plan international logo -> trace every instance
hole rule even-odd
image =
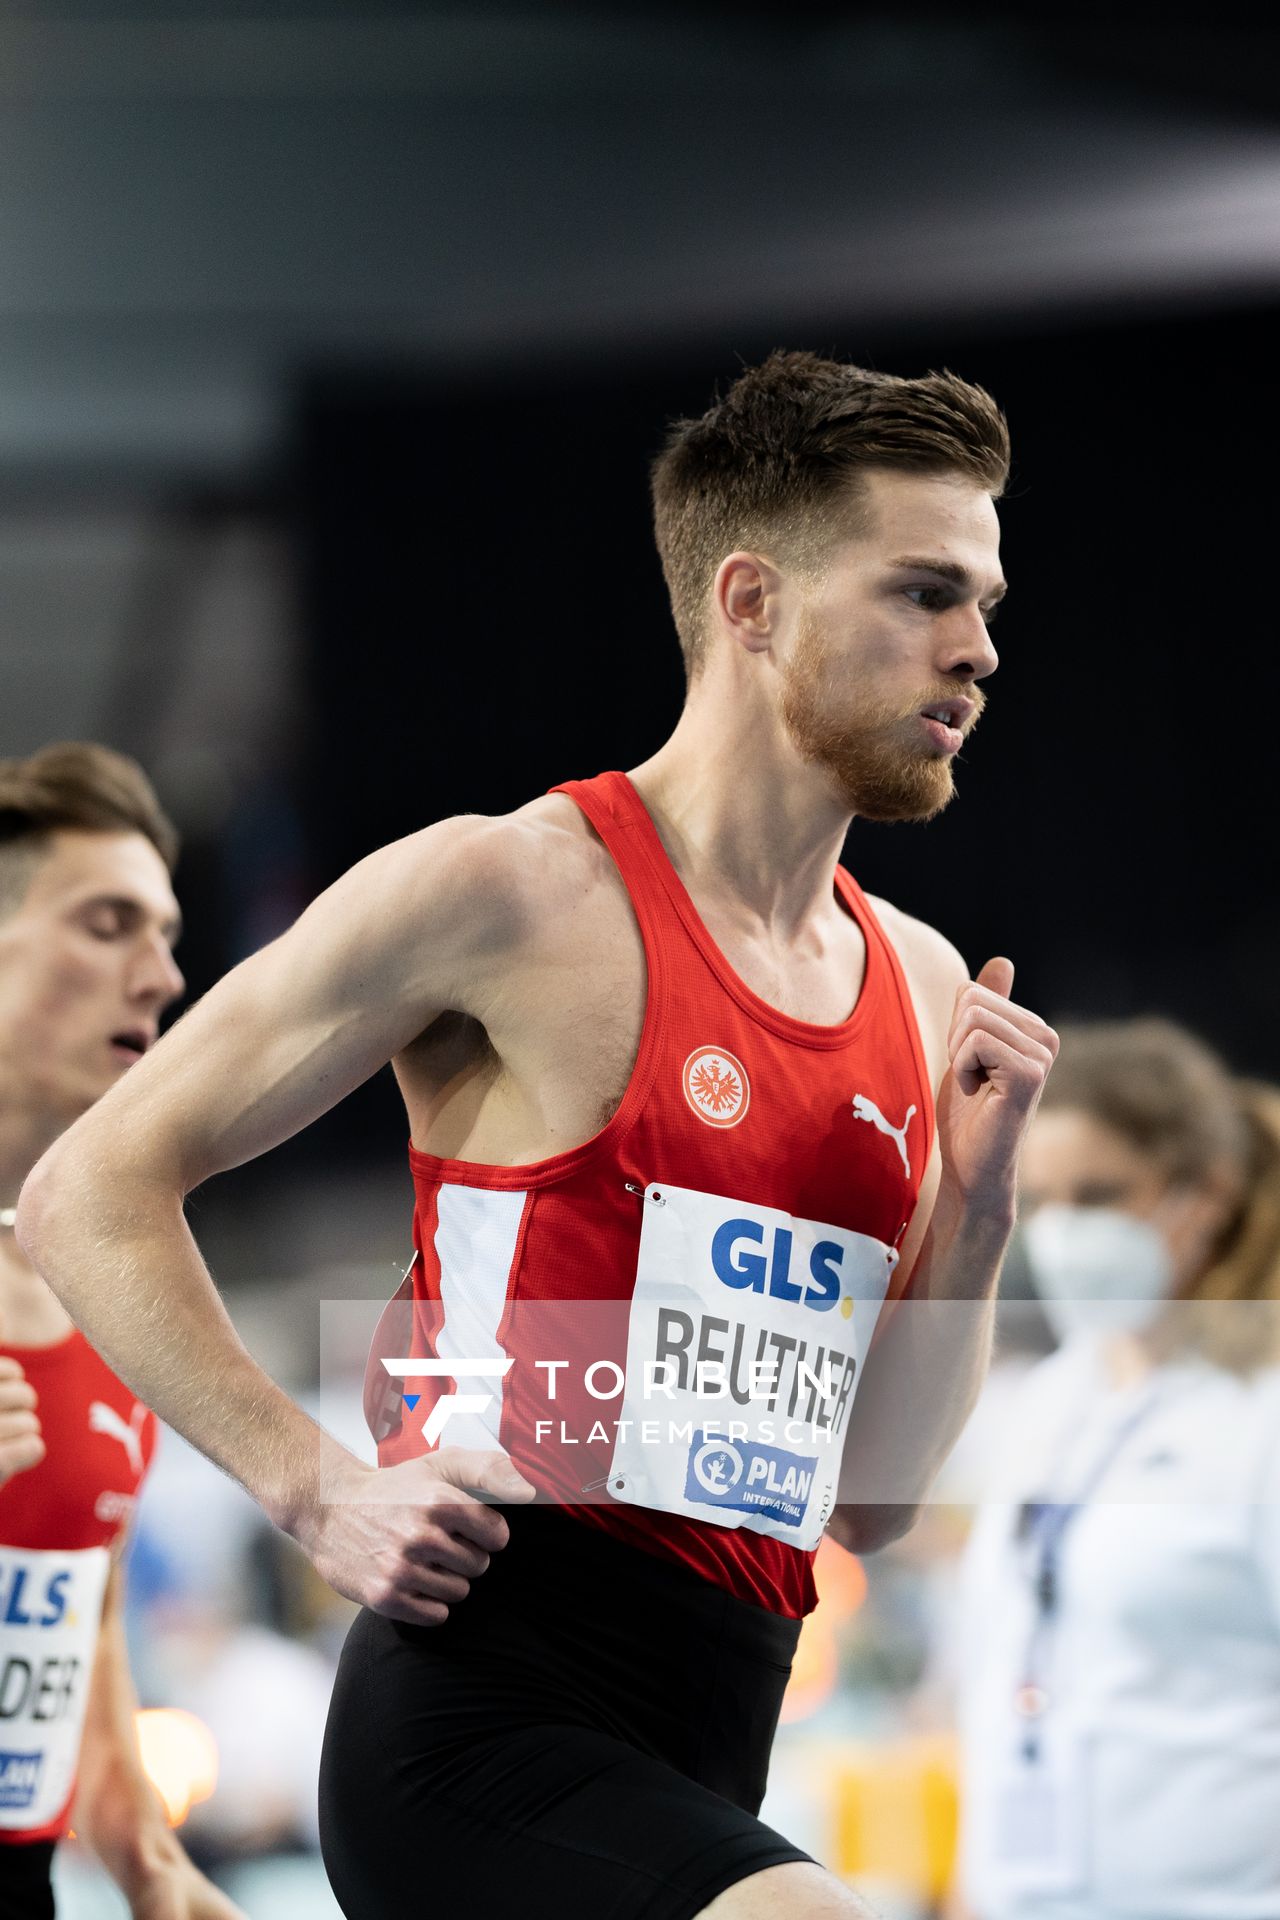
[[[21,1810],[32,1806],[39,1787],[44,1758],[43,1751],[0,1751],[0,1809]]]

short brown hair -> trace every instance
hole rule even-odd
[[[69,742],[50,745],[25,758],[0,761],[0,914],[14,910],[24,895],[35,867],[48,849],[52,834],[60,829],[103,832],[138,832],[151,841],[172,875],[179,850],[178,834],[143,770],[133,759],[95,742]]]
[[[770,547],[800,569],[813,570],[838,531],[851,531],[849,516],[868,468],[970,476],[997,498],[1007,482],[1010,458],[1007,422],[988,392],[945,370],[912,379],[869,370],[802,351],[775,351],[761,365],[747,369],[701,418],[676,420],[651,468],[655,534],[690,684],[705,659],[707,598],[720,560],[737,548]]]
[[[1187,1297],[1194,1303],[1186,1327],[1202,1350],[1219,1363],[1242,1371],[1277,1358],[1280,1326],[1273,1317],[1264,1331],[1257,1316],[1215,1313],[1215,1303],[1280,1301],[1280,1091],[1264,1083],[1237,1079],[1211,1047],[1173,1021],[1156,1017],[1059,1025],[1060,1050],[1042,1094],[1041,1108],[1082,1110],[1153,1160],[1172,1184],[1207,1185],[1218,1168],[1229,1168],[1239,1183],[1238,1206]]]

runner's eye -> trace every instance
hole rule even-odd
[[[921,610],[932,612],[942,612],[955,603],[954,597],[948,589],[936,586],[913,586],[901,590],[909,599],[919,596],[911,601]],[[998,603],[993,604],[980,610],[984,625],[990,628],[997,618]]]
[[[84,922],[86,930],[95,939],[105,941],[113,940],[120,937],[124,930],[119,914],[110,911],[94,914]]]

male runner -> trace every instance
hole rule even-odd
[[[154,1043],[160,1015],[184,984],[172,954],[179,918],[169,879],[177,838],[136,763],[95,744],[67,744],[0,764],[0,1920],[53,1914],[50,1869],[55,1844],[71,1823],[121,1885],[137,1920],[229,1920],[238,1910],[197,1872],[168,1828],[159,1799],[141,1771],[133,1729],[134,1700],[125,1650],[120,1555],[132,1507],[155,1443],[155,1419],[96,1354],[15,1244],[14,1207],[21,1181],[50,1142],[127,1071]]]
[[[679,422],[654,467],[655,526],[690,682],[676,731],[643,766],[562,787],[503,818],[451,818],[369,856],[204,999],[110,1098],[49,1153],[24,1190],[19,1231],[56,1291],[139,1393],[252,1491],[340,1591],[364,1603],[344,1654],[324,1756],[325,1859],[348,1916],[380,1916],[420,1899],[437,1912],[626,1920],[811,1920],[866,1912],[858,1898],[754,1816],[822,1528],[863,1551],[903,1532],[972,1404],[984,1370],[997,1271],[1012,1223],[1016,1153],[1057,1044],[1044,1022],[1010,1000],[1011,963],[989,960],[975,983],[940,934],[862,893],[837,861],[851,818],[928,819],[951,797],[953,764],[997,661],[986,624],[1002,591],[995,506],[1009,464],[1005,423],[987,394],[946,373],[908,381],[801,354],[777,354],[744,374],[702,420]],[[413,1312],[393,1381],[403,1400],[372,1395],[383,1465],[356,1463],[254,1365],[237,1339],[182,1219],[185,1192],[301,1128],[391,1057],[409,1113],[416,1198]],[[728,1367],[736,1424],[716,1427],[698,1368]],[[865,1368],[880,1302],[910,1286]],[[650,1375],[675,1417],[645,1428]],[[583,609],[608,644],[609,605]]]

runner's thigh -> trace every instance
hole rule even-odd
[[[381,1920],[410,1906],[476,1920],[564,1920],[567,1914],[598,1920],[694,1920],[723,1889],[804,1855],[748,1811],[692,1779],[664,1760],[594,1726],[554,1721],[529,1687],[511,1686],[504,1670],[465,1662],[455,1671],[388,1623],[366,1613],[353,1626],[340,1664],[321,1765],[321,1834],[326,1868],[347,1920]]]

